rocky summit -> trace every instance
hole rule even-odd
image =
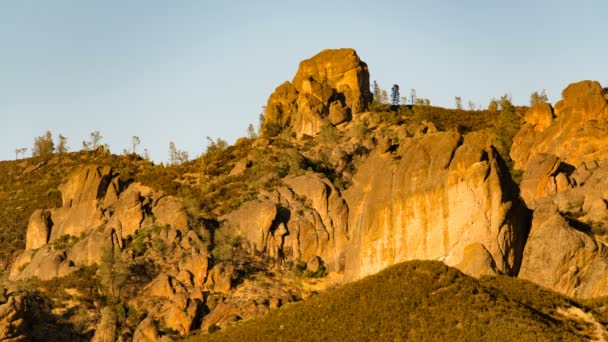
[[[274,133],[288,126],[299,137],[306,135],[313,136],[320,132],[321,128],[326,124],[337,125],[350,121],[352,116],[365,110],[371,102],[372,98],[369,88],[369,74],[367,66],[358,56],[354,49],[339,49],[335,50],[325,50],[307,60],[302,61],[292,82],[286,82],[279,86],[270,97],[266,108],[263,129],[266,133]]]
[[[4,243],[0,258],[4,271],[0,288],[0,340],[113,341],[229,340],[472,340],[538,339],[542,340],[607,339],[608,309],[608,147],[608,91],[595,81],[583,81],[567,86],[559,102],[538,101],[529,106],[515,106],[504,96],[499,108],[484,110],[445,109],[421,100],[412,105],[390,105],[371,95],[369,69],[353,49],[324,50],[301,63],[292,81],[281,84],[268,99],[260,132],[238,140],[234,145],[212,140],[207,151],[194,160],[157,165],[135,154],[113,155],[106,147],[0,162],[0,237]]]

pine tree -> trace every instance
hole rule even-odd
[[[396,108],[399,104],[400,99],[399,86],[396,84],[395,83],[391,89],[391,105]]]
[[[381,93],[382,91],[377,82],[377,81],[374,80],[372,84],[372,88],[373,100],[376,102],[381,103],[381,99],[382,95]]]
[[[58,138],[59,140],[58,145],[56,149],[57,151],[60,155],[63,154],[67,153],[68,149],[67,144],[67,138],[61,134],[60,133]]]
[[[118,302],[120,298],[120,291],[122,287],[126,282],[129,276],[129,270],[127,265],[121,258],[120,251],[112,246],[104,249],[98,272],[100,282],[111,301]]]
[[[257,138],[257,135],[254,127],[253,124],[249,124],[248,128],[247,129],[247,134],[248,138],[252,140]]]
[[[135,154],[136,152],[136,148],[140,143],[140,138],[137,136],[133,136],[132,139],[131,144],[132,142],[132,153]]]
[[[497,149],[510,167],[510,162],[509,153],[514,137],[520,129],[521,124],[519,116],[516,114],[514,106],[512,105],[510,96],[504,94],[498,102],[500,109],[495,130],[498,144]]]

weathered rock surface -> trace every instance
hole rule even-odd
[[[567,295],[586,298],[596,296],[605,295],[608,276],[608,256],[604,242],[608,225],[608,180],[607,148],[608,136],[608,103],[599,82],[585,81],[569,85],[563,92],[563,99],[555,105],[553,118],[546,104],[532,107],[526,116],[526,123],[515,137],[511,152],[516,167],[524,170],[521,185],[521,194],[528,207],[534,209],[531,231],[525,250],[520,277],[527,279]]]
[[[158,330],[155,323],[153,319],[148,317],[142,321],[137,327],[134,333],[133,338],[133,342],[156,342],[159,338]]]
[[[548,108],[544,105],[532,107],[525,118],[526,122],[514,139],[510,155],[514,162],[517,169],[524,169],[527,163],[540,153],[548,153],[557,156],[565,163],[578,167],[581,163],[595,160],[606,159],[608,151],[605,147],[608,142],[608,122],[604,119],[608,118],[608,102],[603,95],[603,90],[599,82],[583,81],[568,86],[562,93],[563,99],[555,105],[554,114],[555,118],[549,119],[550,115]]]
[[[246,203],[226,217],[228,224],[237,227],[249,243],[251,252],[270,256],[281,260],[306,261],[315,256],[321,257],[332,271],[344,270],[345,253],[348,236],[348,209],[338,190],[326,178],[314,173],[288,177],[283,181],[286,186],[264,194],[259,199]]]
[[[315,136],[324,125],[331,124],[336,125],[350,120],[351,115],[364,111],[372,99],[369,89],[369,73],[366,64],[361,61],[353,49],[341,49],[333,50],[329,49],[321,52],[310,59],[302,61],[292,83],[286,82],[279,86],[269,98],[265,114],[264,129],[267,133],[273,126],[279,129],[290,127],[298,137],[305,135]]]
[[[52,222],[50,219],[50,215],[47,211],[41,210],[36,210],[31,216],[29,220],[28,228],[26,234],[26,249],[35,249],[39,248],[43,246],[48,242],[49,238],[50,231],[52,226]]]
[[[545,203],[534,211],[531,231],[524,251],[524,255],[519,277],[525,279],[570,296],[585,298],[604,296],[608,295],[608,251],[605,246],[594,239],[590,231],[586,231],[587,227],[571,219],[567,219],[558,212],[558,208],[550,203]]]
[[[384,153],[374,152],[361,165],[353,180],[354,185],[344,193],[350,211],[349,220],[349,239],[346,257],[346,280],[355,280],[376,272],[396,263],[416,259],[430,259],[441,260],[450,265],[465,265],[464,270],[474,274],[494,272],[517,275],[521,261],[527,230],[527,212],[518,201],[517,193],[502,162],[494,150],[488,146],[488,139],[483,133],[473,133],[463,137],[454,132],[426,134],[420,138],[410,138],[402,142],[396,151]],[[477,244],[475,261],[486,260],[485,264],[471,269],[465,251]],[[485,250],[491,258],[485,258],[478,252]]]
[[[34,277],[36,277],[42,280],[48,280],[57,277],[65,276],[75,270],[73,262],[67,259],[67,254],[63,251],[55,251],[49,246],[45,246],[34,252],[25,251],[23,255],[23,259],[16,263],[11,270],[10,277],[13,279],[24,279]]]
[[[569,178],[573,168],[561,162],[560,158],[554,155],[545,153],[539,153],[527,163],[520,186],[521,192],[521,196],[524,200],[529,208],[534,208],[536,201],[551,195],[554,195],[571,187],[571,181]]]

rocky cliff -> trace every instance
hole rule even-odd
[[[526,244],[521,272],[519,276],[568,295],[587,298],[607,295],[608,257],[605,241],[608,212],[606,201],[606,161],[607,155],[605,130],[608,116],[608,102],[603,89],[598,82],[584,81],[567,86],[563,93],[563,99],[556,104],[554,111],[549,104],[539,104],[530,109],[525,118],[525,124],[515,138],[511,153],[515,166],[523,170],[521,194],[528,207],[534,210],[529,240]]]
[[[527,211],[519,201],[517,192],[501,159],[489,144],[487,135],[474,133],[464,137],[454,132],[428,134],[418,138],[410,138],[402,142],[394,152],[382,153],[374,152],[363,162],[354,178],[354,184],[345,194],[350,212],[349,218],[350,238],[347,250],[346,278],[351,280],[375,273],[391,265],[408,260],[420,259],[441,260],[447,264],[456,266],[471,274],[501,274],[516,275],[519,269],[527,233],[528,222]],[[475,260],[482,260],[481,265]]]

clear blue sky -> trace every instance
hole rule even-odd
[[[249,123],[257,124],[258,116],[274,88],[295,74],[299,61],[327,48],[352,47],[369,66],[371,78],[388,90],[396,82],[404,93],[415,87],[419,96],[429,98],[434,105],[454,107],[454,95],[486,105],[489,99],[509,92],[516,104],[526,104],[531,91],[545,89],[554,103],[567,83],[591,78],[608,84],[608,28],[606,22],[608,2],[604,1],[322,1],[112,0],[98,1],[68,0],[2,1],[0,10],[0,159],[13,159],[15,147],[31,147],[35,138],[47,130],[67,136],[70,150],[78,150],[91,131],[99,130],[115,154],[128,147],[132,136],[137,135],[156,161],[167,161],[170,140],[193,157],[204,151],[207,136],[223,138],[231,142],[244,134]]]

